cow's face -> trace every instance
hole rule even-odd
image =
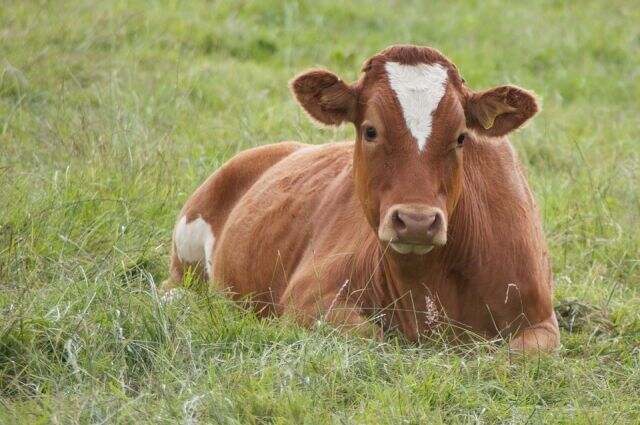
[[[357,134],[354,158],[355,187],[369,222],[376,231],[381,242],[398,253],[422,255],[447,242],[447,221],[455,208],[462,190],[474,190],[463,186],[463,163],[465,146],[481,136],[501,136],[520,126],[538,111],[534,97],[525,90],[510,85],[475,94],[465,86],[454,65],[434,49],[411,46],[394,46],[369,59],[364,65],[362,78],[354,85],[348,85],[328,71],[314,70],[303,74],[292,81],[292,89],[298,100],[312,117],[325,124],[338,125],[347,120],[355,125]]]

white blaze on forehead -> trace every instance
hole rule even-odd
[[[407,65],[394,62],[386,62],[385,66],[390,84],[398,99],[402,109],[405,122],[412,135],[416,140],[420,153],[424,150],[432,128],[432,114],[437,108],[446,90],[447,74],[447,69],[438,63],[430,64],[421,63],[414,65]]]
[[[176,226],[174,238],[176,253],[182,262],[189,263],[199,263],[204,266],[208,276],[211,277],[212,273],[212,257],[215,239],[211,226],[201,217],[187,223],[187,219],[184,215]]]

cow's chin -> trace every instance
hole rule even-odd
[[[406,255],[407,254],[424,255],[431,251],[434,247],[434,245],[427,245],[411,244],[396,242],[390,242],[389,244],[391,248],[396,252],[400,254]]]

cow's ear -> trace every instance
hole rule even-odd
[[[502,136],[518,128],[537,113],[539,109],[535,95],[527,90],[514,86],[502,86],[481,92],[469,94],[465,110],[467,126],[482,134],[490,136]]]
[[[290,82],[291,90],[300,104],[312,118],[323,124],[330,125],[339,125],[346,121],[351,122],[355,120],[357,100],[357,94],[355,89],[345,83],[333,73],[325,70],[311,70],[299,75]]]

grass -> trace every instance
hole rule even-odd
[[[311,2],[3,1],[0,14],[0,423],[474,423],[640,423],[640,155],[637,148],[640,110],[640,7],[633,1],[557,1]],[[240,149],[286,139],[315,143],[352,137],[352,129],[320,130],[312,125],[291,99],[286,81],[304,68],[322,65],[353,81],[363,60],[382,48],[401,41],[437,46],[457,64],[471,87],[479,89],[510,82],[538,92],[544,109],[530,126],[512,137],[537,197],[553,259],[556,284],[555,304],[561,317],[563,347],[555,357],[517,359],[482,344],[458,350],[439,343],[415,346],[393,337],[381,343],[338,334],[330,328],[304,330],[285,320],[260,320],[219,295],[190,292],[168,305],[157,298],[156,286],[165,278],[172,223],[184,200],[204,178]]]

